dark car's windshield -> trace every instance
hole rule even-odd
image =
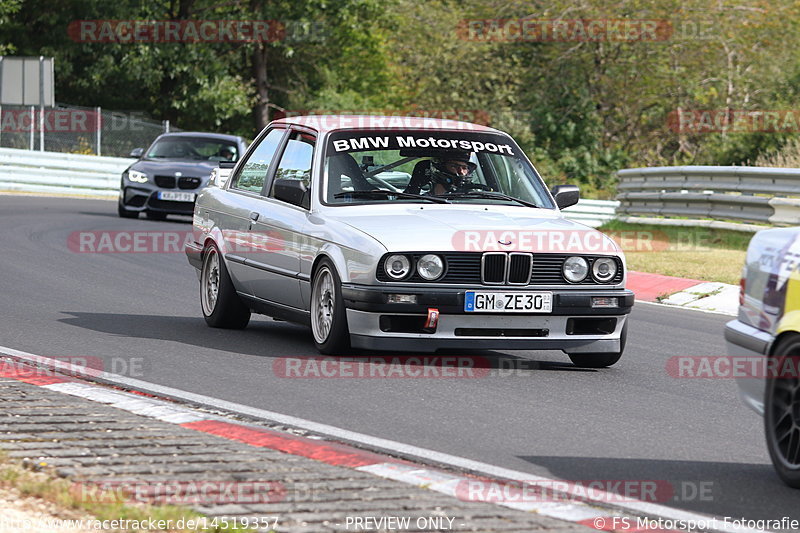
[[[158,160],[168,159],[172,160],[236,161],[241,155],[236,144],[225,140],[211,138],[174,136],[160,139],[153,144],[146,154],[146,158]]]
[[[425,202],[422,196],[446,199],[448,203],[508,204],[552,208],[553,204],[541,180],[510,137],[493,133],[408,130],[409,131],[383,131],[338,132],[331,135],[326,148],[326,180],[325,202],[337,205],[352,203]],[[377,194],[379,190],[406,194]]]

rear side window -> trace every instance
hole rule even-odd
[[[286,130],[282,129],[276,129],[271,131],[261,140],[259,144],[244,163],[238,175],[233,178],[230,187],[234,189],[260,194],[262,190],[273,159]]]

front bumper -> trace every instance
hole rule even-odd
[[[732,357],[766,357],[774,338],[771,334],[737,320],[732,320],[725,325],[725,337],[728,355]],[[740,397],[746,405],[763,416],[764,410],[764,397],[766,381],[763,376],[755,377],[741,377],[737,376],[736,380]]]
[[[163,200],[158,199],[158,192],[162,191],[183,192],[188,192],[197,195],[201,190],[203,186],[189,190],[164,189],[146,184],[124,185],[120,194],[120,202],[123,207],[130,211],[143,212],[147,211],[168,214],[192,215],[193,213],[195,202],[182,202]]]
[[[574,290],[547,290],[553,293],[552,313],[473,313],[464,311],[464,293],[473,288],[413,288],[398,286],[369,287],[343,284],[341,293],[345,302],[352,346],[362,349],[432,351],[441,348],[470,349],[524,349],[561,350],[567,353],[617,353],[621,351],[621,335],[634,301],[634,292],[622,289]],[[618,297],[619,306],[614,308],[592,308],[590,300],[594,297]],[[417,304],[387,303],[388,294],[413,294],[417,296]],[[436,308],[440,313],[436,331],[427,330],[423,327],[429,308]],[[504,289],[492,288],[500,293]]]

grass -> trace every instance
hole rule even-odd
[[[99,520],[127,520],[131,521],[168,520],[174,524],[183,519],[184,523],[189,520],[197,520],[205,516],[189,509],[170,505],[130,504],[123,502],[127,498],[116,492],[95,493],[90,497],[85,497],[83,492],[75,489],[75,484],[42,470],[47,467],[46,463],[32,464],[29,469],[11,461],[0,450],[0,486],[15,489],[25,496],[38,498],[55,504],[64,509],[83,512]],[[254,530],[227,527],[209,528],[202,531],[219,532],[241,532]],[[197,533],[198,529],[173,529],[172,531]]]
[[[662,226],[611,221],[598,229],[613,237],[625,252],[628,269],[632,270],[700,280],[721,282],[735,285],[739,283],[742,268],[744,264],[747,246],[753,234],[728,230],[705,228]]]

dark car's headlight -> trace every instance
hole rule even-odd
[[[128,170],[127,174],[130,181],[137,183],[145,183],[149,180],[147,174],[139,171],[133,170]]]
[[[601,257],[594,260],[592,267],[592,276],[596,282],[607,283],[613,279],[617,272],[617,265],[614,259],[607,257]]]
[[[394,254],[396,255],[389,255],[384,262],[384,269],[388,276],[395,280],[400,280],[404,278],[410,273],[411,266],[410,260],[404,255]]]
[[[440,256],[432,254],[426,254],[417,261],[417,272],[422,278],[428,281],[432,281],[440,277],[444,272],[444,262]]]

